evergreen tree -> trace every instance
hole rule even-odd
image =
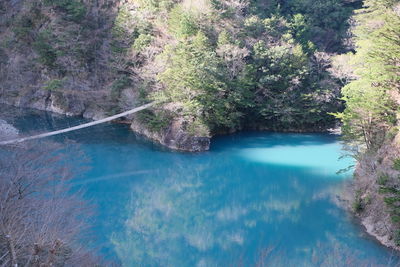
[[[343,122],[344,137],[349,141],[365,145],[368,150],[379,148],[384,140],[385,134],[389,129],[396,125],[396,116],[398,105],[392,95],[398,93],[400,87],[400,17],[392,7],[394,1],[390,0],[373,0],[365,2],[365,8],[361,10],[357,16],[358,23],[359,25],[356,30],[356,39],[357,51],[353,58],[354,71],[358,79],[351,82],[342,89],[343,98],[346,102],[346,108],[344,112],[339,115]]]

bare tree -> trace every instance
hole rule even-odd
[[[94,266],[96,262],[91,252],[80,245],[85,240],[88,227],[89,209],[82,200],[80,192],[72,193],[69,182],[75,171],[69,166],[68,161],[82,158],[82,154],[77,151],[72,160],[65,157],[66,153],[60,151],[68,149],[52,143],[41,143],[34,145],[26,145],[15,147],[0,148],[0,266]]]
[[[337,55],[331,58],[332,60],[332,66],[326,70],[334,77],[339,80],[342,86],[346,85],[353,80],[355,80],[357,77],[353,70],[354,68],[351,63],[351,54],[344,54],[340,55]]]
[[[228,73],[230,78],[233,79],[239,75],[239,74],[244,68],[246,64],[245,59],[248,55],[249,57],[250,51],[246,48],[240,48],[239,46],[231,44],[225,44],[218,48],[217,51],[218,55],[222,57],[227,67]]]

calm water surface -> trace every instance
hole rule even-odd
[[[259,264],[269,266],[361,266],[368,263],[373,266],[386,265],[393,254],[365,235],[360,226],[355,223],[350,216],[337,205],[337,196],[341,191],[343,184],[351,176],[335,173],[353,163],[348,159],[338,160],[342,153],[336,136],[322,134],[245,133],[215,138],[210,151],[203,153],[180,153],[169,151],[135,136],[125,125],[105,124],[51,139],[62,143],[68,138],[77,142],[88,158],[90,169],[74,181],[76,188],[85,188],[87,199],[97,207],[93,225],[96,237],[92,245],[99,249],[107,258],[116,260],[126,266],[255,266]],[[82,119],[68,118],[37,112],[19,111],[9,112],[1,111],[0,118],[12,124],[22,132],[58,129],[81,123]]]

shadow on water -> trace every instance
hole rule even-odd
[[[263,147],[286,146],[295,146],[331,144],[335,144],[338,140],[336,135],[332,135],[320,133],[287,133],[265,132],[242,132],[231,135],[225,136],[220,136],[213,138],[212,149],[213,151],[225,150],[227,149],[226,145],[229,144],[229,149],[255,148]],[[317,136],[319,138],[314,138]]]
[[[98,214],[93,220],[93,227],[99,240],[97,245],[107,257],[116,259],[126,266],[258,266],[332,266],[385,266],[392,253],[366,237],[358,225],[354,224],[350,216],[336,205],[335,200],[346,176],[335,175],[337,170],[346,167],[349,162],[336,160],[340,155],[340,147],[335,136],[318,134],[243,133],[214,139],[210,152],[195,154],[168,152],[139,139],[128,131],[126,125],[104,125],[92,131],[77,132],[67,137],[76,141],[89,160],[90,170],[75,179],[74,185],[87,191],[87,199],[98,207]],[[63,120],[74,119],[53,117],[55,126],[65,125]],[[62,136],[53,139],[63,143],[66,137]],[[23,123],[28,131],[28,122],[36,121],[27,119]],[[49,122],[43,119],[42,125]],[[38,131],[38,125],[32,125]]]

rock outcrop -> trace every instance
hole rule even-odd
[[[19,131],[12,125],[8,123],[7,122],[7,121],[0,119],[0,140],[6,140],[14,138],[18,136],[19,135]]]
[[[183,151],[198,152],[209,150],[210,144],[210,137],[193,136],[189,134],[187,130],[184,129],[184,122],[180,119],[174,119],[167,128],[159,132],[151,131],[146,127],[136,118],[134,118],[131,125],[131,129],[136,132],[149,138],[152,140],[157,142],[172,149]]]
[[[364,155],[358,162],[354,175],[353,190],[352,194],[353,198],[350,203],[352,203],[352,208],[360,219],[361,223],[369,234],[373,236],[384,245],[393,249],[400,250],[399,245],[400,237],[398,232],[399,226],[394,217],[393,211],[393,207],[389,206],[386,200],[394,194],[383,189],[388,188],[398,190],[400,171],[394,168],[394,162],[400,158],[400,133],[392,140],[386,142],[376,153]]]

